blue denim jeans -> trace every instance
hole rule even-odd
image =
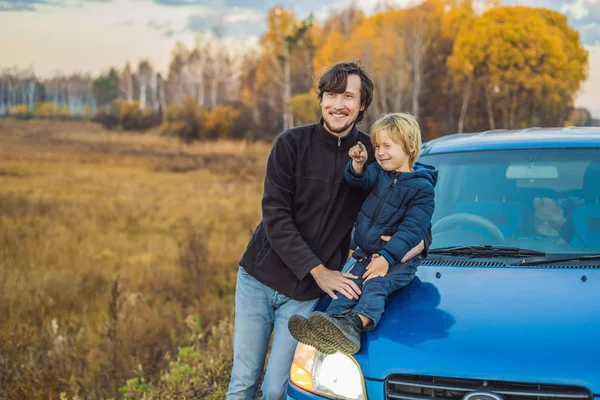
[[[421,257],[417,256],[405,263],[398,263],[391,266],[385,276],[381,277],[371,278],[365,284],[362,278],[371,259],[370,257],[361,258],[358,250],[358,259],[351,259],[343,269],[345,272],[349,272],[359,277],[355,282],[361,289],[362,293],[358,300],[349,299],[344,296],[338,295],[338,298],[332,300],[326,312],[336,315],[341,314],[350,310],[356,313],[368,317],[374,322],[365,328],[365,330],[371,330],[375,328],[384,312],[387,299],[389,295],[409,284],[413,279],[421,261]],[[348,265],[353,262],[352,266]]]
[[[288,328],[288,320],[294,313],[308,317],[318,299],[307,301],[295,301],[257,281],[241,267],[238,272],[235,297],[234,346],[234,358],[231,378],[227,394],[227,400],[242,399],[255,399],[259,383],[264,368],[270,336],[273,332],[273,341],[266,371],[261,388],[264,400],[278,400],[284,397],[290,370],[297,342],[290,334]]]

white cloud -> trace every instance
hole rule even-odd
[[[199,6],[189,7],[164,7],[149,1],[117,0],[113,2],[88,2],[84,7],[70,8],[48,8],[35,12],[22,12],[0,13],[0,48],[2,48],[2,66],[17,65],[23,67],[33,65],[37,74],[44,76],[52,75],[57,71],[68,73],[75,71],[97,74],[112,66],[120,68],[128,61],[135,65],[141,59],[148,59],[160,72],[166,72],[172,51],[177,40],[181,40],[188,44],[193,44],[193,34],[185,31],[188,15],[193,12],[199,14],[207,11],[208,7]],[[151,21],[168,22],[170,28],[179,33],[169,37],[147,24]]]
[[[223,18],[224,22],[233,24],[241,22],[257,22],[265,20],[265,15],[263,12],[259,12],[255,10],[249,9],[233,9]]]
[[[564,13],[570,13],[576,19],[580,19],[588,15],[590,13],[586,7],[585,0],[576,0],[575,2],[570,4],[566,4],[561,7],[560,11]]]

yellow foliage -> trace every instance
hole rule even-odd
[[[288,49],[287,48],[286,37],[292,35],[298,23],[296,16],[292,10],[288,10],[282,7],[273,7],[270,11],[267,17],[267,30],[263,35],[261,39],[261,43],[265,51],[274,56],[285,54],[287,54]]]
[[[472,0],[463,0],[456,4],[452,4],[448,12],[444,14],[442,19],[441,34],[443,39],[454,42],[461,31],[470,29],[470,27],[475,17],[475,12],[473,8]]]
[[[231,134],[232,128],[234,127],[241,115],[240,111],[236,110],[229,106],[224,105],[220,105],[215,107],[208,113],[205,124],[205,128],[209,136],[216,138],[228,138]]]
[[[578,36],[567,24],[565,18],[552,11],[521,6],[503,6],[490,9],[474,21],[471,28],[461,30],[454,45],[453,54],[448,61],[448,65],[455,78],[472,77],[488,94],[491,104],[502,104],[501,109],[506,128],[519,124],[517,115],[525,104],[537,103],[538,108],[544,107],[558,111],[568,105],[586,75],[587,67],[587,53],[579,43]],[[521,122],[527,126],[529,120]]]
[[[313,62],[314,75],[318,75],[326,68],[336,63],[344,61],[348,61],[348,52],[346,48],[347,41],[342,34],[336,31],[332,31],[326,38],[322,47],[318,51]]]
[[[405,59],[404,52],[404,40],[402,34],[402,23],[404,19],[404,11],[393,11],[377,14],[364,20],[353,32],[350,42],[348,52],[360,59],[362,63],[367,66],[375,81],[382,79],[390,78],[393,80],[398,79],[398,72],[404,67],[403,63]]]
[[[294,117],[295,125],[298,126],[313,123],[320,118],[321,110],[318,98],[317,98],[316,94],[311,92],[312,93],[304,93],[293,96],[291,100],[291,106]]]
[[[180,104],[175,104],[168,107],[166,111],[164,121],[160,127],[160,131],[162,135],[175,137],[179,138],[181,142],[188,143],[203,138],[204,130],[204,126],[206,119],[206,112],[203,108],[199,106],[194,98],[187,98]]]
[[[11,115],[17,118],[26,118],[30,117],[29,108],[27,105],[15,105],[17,106],[13,106],[10,110],[10,115]]]
[[[68,110],[64,108],[60,108],[51,102],[45,102],[41,103],[37,103],[35,108],[34,115],[37,118],[50,118],[48,119],[57,118],[68,118],[69,114]]]
[[[113,105],[117,108],[119,117],[119,124],[123,130],[145,130],[160,123],[160,118],[150,110],[141,108],[139,101],[128,102],[121,100],[115,100]]]
[[[570,62],[567,54],[575,52],[569,46],[581,49],[581,45],[566,40],[560,29],[549,24],[536,9],[520,6],[494,8],[475,21],[471,30],[465,31],[458,37],[454,47],[454,60],[450,64],[455,71],[462,69],[461,74],[472,69],[477,76],[485,76],[491,85],[498,85],[502,91],[507,92],[512,88],[523,88],[537,94],[544,88],[559,87],[566,84],[573,87],[573,81],[579,82],[583,76],[587,60],[584,51],[580,51],[579,57]]]

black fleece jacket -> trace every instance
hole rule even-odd
[[[276,138],[268,160],[262,203],[263,218],[256,229],[239,264],[251,275],[271,288],[295,300],[306,300],[318,298],[324,294],[309,273],[315,267],[321,264],[332,270],[340,270],[348,259],[351,231],[357,214],[368,193],[349,185],[344,178],[345,167],[349,160],[348,149],[360,141],[366,146],[369,156],[368,162],[373,162],[373,150],[369,136],[354,127],[348,135],[339,139],[325,130],[322,119],[319,123],[289,129]],[[432,241],[428,235],[426,246]]]

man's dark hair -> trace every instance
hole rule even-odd
[[[361,66],[359,61],[354,62],[347,62],[339,63],[326,69],[319,77],[317,96],[321,102],[324,92],[342,93],[346,90],[348,75],[355,74],[359,76],[361,80],[360,101],[364,109],[358,113],[356,123],[360,123],[364,115],[372,101],[374,85],[365,68]]]

